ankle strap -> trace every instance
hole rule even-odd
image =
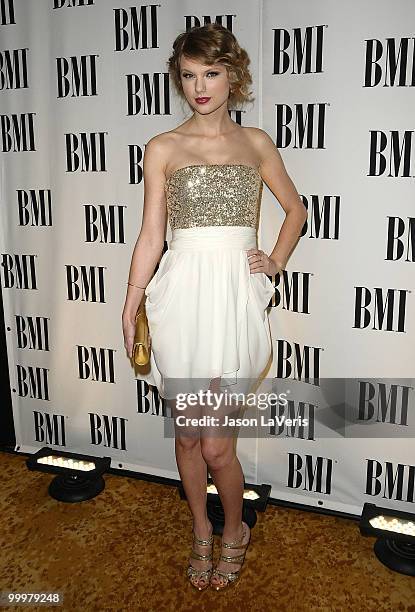
[[[222,546],[229,549],[232,548],[241,548],[241,544],[246,534],[246,529],[247,528],[243,527],[243,531],[242,535],[239,539],[234,542],[228,543],[226,543],[222,541]]]
[[[201,546],[207,546],[212,544],[213,542],[213,533],[208,540],[206,540],[198,539],[195,534],[193,535],[195,543]]]

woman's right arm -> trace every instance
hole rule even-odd
[[[145,147],[143,160],[144,198],[142,224],[133,252],[130,267],[128,281],[134,285],[145,288],[153,276],[154,270],[162,254],[165,239],[167,215],[166,201],[164,188],[165,184],[165,161],[166,150],[162,134],[151,139]],[[135,316],[145,290],[126,284],[127,290],[122,316],[124,344],[131,359],[135,328]]]

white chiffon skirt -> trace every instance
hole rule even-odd
[[[149,375],[139,377],[157,387],[160,396],[166,399],[174,399],[177,393],[196,393],[207,390],[212,378],[222,377],[221,385],[233,392],[248,393],[266,366],[272,354],[272,346],[267,307],[274,292],[274,286],[264,272],[250,273],[246,250],[257,247],[256,228],[240,226],[208,226],[173,230],[169,248],[162,256],[157,271],[144,291],[147,298],[145,304],[151,338],[151,357]]]

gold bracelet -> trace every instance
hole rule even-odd
[[[127,284],[133,286],[137,288],[144,289],[146,289],[146,287],[140,287],[129,282],[127,282]]]

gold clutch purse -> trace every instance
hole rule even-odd
[[[138,309],[135,320],[136,325],[133,349],[133,361],[139,366],[143,366],[148,364],[150,359],[150,347],[151,343],[149,333],[148,321],[145,310],[144,301],[143,299]]]

